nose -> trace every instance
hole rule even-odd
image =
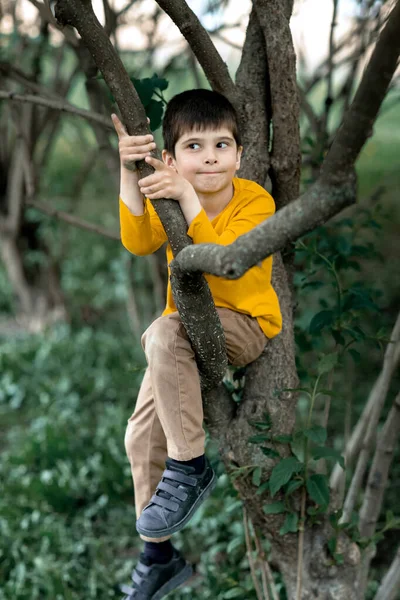
[[[217,162],[217,158],[214,149],[208,149],[208,150],[205,156],[204,162],[207,164],[214,164]]]

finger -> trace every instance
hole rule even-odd
[[[161,161],[151,156],[147,156],[145,160],[148,164],[149,164],[157,171],[162,171],[166,169],[167,168],[165,164]]]
[[[142,190],[142,193],[143,195],[151,200],[166,198],[166,196],[163,190],[161,190],[156,192],[150,193],[144,193]]]
[[[154,173],[143,178],[138,181],[138,185],[141,187],[158,186],[160,183],[160,177],[157,172],[154,172]]]
[[[156,145],[151,135],[147,135],[145,136],[127,136],[120,140],[120,148],[127,149],[137,152],[141,153],[148,152],[154,149]]]
[[[113,113],[111,116],[114,126],[115,129],[120,139],[123,137],[128,136],[128,134],[124,126],[116,114]]]
[[[141,160],[143,160],[149,155],[148,151],[147,153],[139,153],[121,154],[121,159],[124,161],[130,161],[137,162]]]

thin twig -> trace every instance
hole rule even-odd
[[[373,406],[359,456],[354,474],[346,498],[343,509],[342,522],[347,522],[349,521],[359,494],[376,434],[376,431],[390,383],[397,361],[400,357],[400,312],[394,330],[395,335],[386,349],[384,361],[384,369],[389,370],[390,377],[386,377],[386,385],[376,404]]]
[[[17,94],[11,91],[4,91],[0,90],[0,99],[10,100],[25,103],[30,103],[45,107],[73,114],[84,118],[89,121],[99,124],[111,130],[114,129],[111,119],[84,109],[80,109],[63,100],[58,101],[33,95],[25,94]]]
[[[303,570],[304,544],[305,518],[306,496],[306,491],[304,485],[302,489],[301,502],[301,509],[299,529],[298,540],[298,552],[297,573],[296,600],[301,600],[302,594]]]
[[[54,208],[50,205],[33,199],[29,199],[25,203],[48,215],[56,218],[76,227],[84,229],[114,240],[120,241],[120,235],[116,233],[107,230],[101,227],[85,221],[67,213]]]
[[[275,590],[273,578],[271,576],[272,582],[269,577],[270,571],[268,561],[266,555],[256,532],[253,523],[252,528],[261,570],[261,574],[264,594],[266,600],[271,600],[269,599],[275,600]]]
[[[253,550],[252,549],[247,512],[245,508],[243,508],[243,520],[244,524],[245,536],[247,551],[251,573],[252,578],[257,597],[258,600],[264,600],[263,597],[262,592],[260,588],[256,573],[254,560],[252,554]]]
[[[372,389],[362,414],[356,425],[349,441],[346,445],[344,455],[346,464],[348,467],[359,453],[362,444],[373,412],[377,405],[381,406],[384,403],[394,371],[400,359],[400,345],[396,348],[395,342],[400,336],[400,315],[399,313],[390,337],[391,341],[387,346],[385,353],[381,372],[378,377]],[[332,473],[330,480],[330,486],[332,490],[337,490],[343,473],[342,468],[337,464]]]

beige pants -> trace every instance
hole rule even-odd
[[[155,320],[142,336],[142,344],[148,364],[138,396],[134,413],[129,419],[125,437],[125,447],[131,466],[134,485],[136,513],[138,517],[151,498],[161,478],[167,456],[180,461],[186,461],[204,454],[205,433],[203,427],[203,410],[199,375],[192,347],[179,317],[179,313],[175,312]],[[224,308],[217,308],[225,335],[228,360],[233,366],[244,366],[257,359],[266,345],[267,339],[255,318]],[[153,540],[140,536],[146,541]],[[168,538],[154,540],[159,542]]]

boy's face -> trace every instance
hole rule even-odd
[[[167,165],[175,168],[178,173],[192,184],[196,192],[202,194],[215,194],[232,185],[232,180],[240,166],[240,159],[243,147],[238,148],[235,140],[230,130],[226,126],[217,129],[193,130],[184,133],[178,140],[175,146],[175,158],[164,149],[163,154],[163,160]]]

